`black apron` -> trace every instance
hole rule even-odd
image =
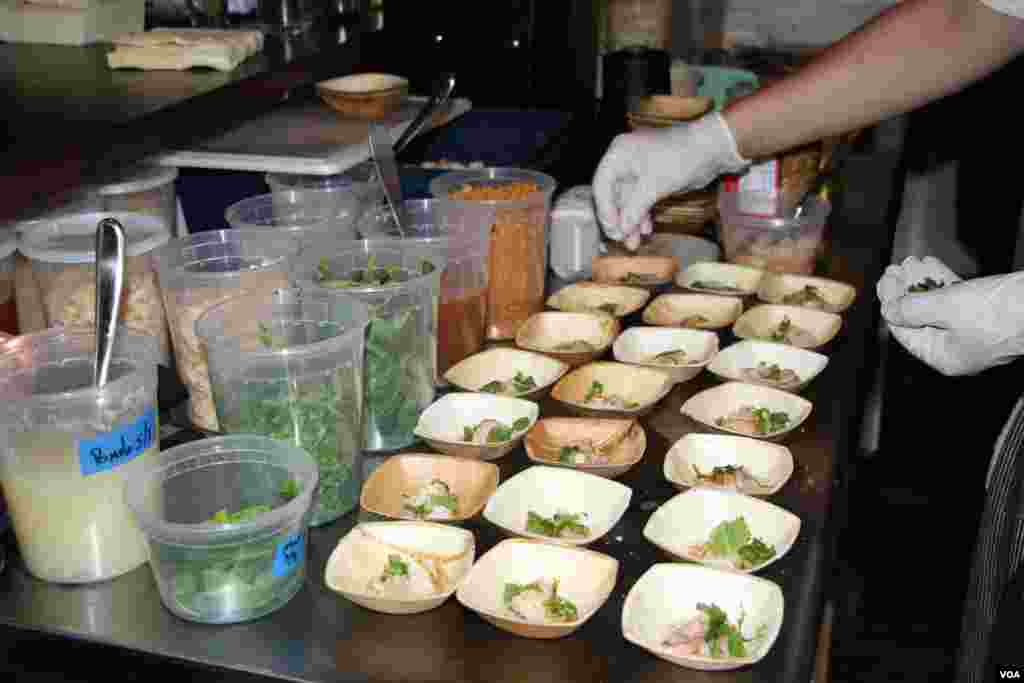
[[[1021,456],[1024,444],[1024,399],[1016,405],[1000,438],[989,483],[972,566],[970,582],[965,602],[956,683],[978,683],[1000,680],[1024,680],[1024,573],[1021,569],[1021,561],[1024,556],[1024,495],[1024,460]]]

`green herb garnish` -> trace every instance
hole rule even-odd
[[[527,520],[527,531],[554,538],[558,538],[565,532],[580,536],[587,536],[591,531],[582,521],[584,517],[583,513],[570,514],[558,512],[551,518],[544,517],[530,510]]]
[[[944,287],[945,283],[936,280],[930,277],[926,277],[921,281],[908,287],[908,292],[913,293],[921,293]]]
[[[598,306],[597,309],[603,312],[614,316],[618,310],[618,306],[614,303],[608,302],[610,303],[605,303]]]
[[[481,392],[497,394],[503,393],[505,388],[505,384],[499,380],[495,380],[480,387]]]
[[[328,258],[321,259],[318,269],[318,284],[323,287],[330,288],[344,288],[377,287],[396,284],[400,282],[399,276],[402,271],[402,267],[394,264],[377,268],[375,255],[371,254],[368,258],[366,269],[354,270],[348,279],[335,277],[330,268]]]
[[[506,583],[503,592],[503,602],[507,608],[510,606],[513,600],[521,594],[527,591],[534,591],[543,592],[538,580],[531,583],[526,584]]]
[[[790,419],[787,413],[783,412],[773,412],[766,408],[756,408],[752,410],[756,423],[756,429],[759,434],[770,434],[784,429],[789,423]]]
[[[577,608],[572,602],[558,596],[558,579],[554,579],[552,593],[544,602],[547,616],[550,619],[568,622],[575,621],[578,616]]]
[[[720,658],[726,655],[739,658],[748,656],[749,651],[746,644],[763,639],[767,634],[767,625],[763,624],[752,639],[743,638],[742,631],[744,616],[740,617],[735,625],[729,623],[728,617],[724,610],[713,604],[697,603],[697,608],[704,614],[706,619],[704,639],[709,648],[710,656],[714,658]],[[726,643],[726,652],[723,653],[721,645],[723,639]]]
[[[735,520],[722,522],[713,529],[706,545],[709,555],[720,558],[736,558],[734,564],[740,569],[753,569],[775,556],[775,547],[769,546],[759,539],[753,537],[744,516],[739,516]]]
[[[580,448],[575,446],[566,446],[561,448],[559,457],[559,461],[566,464],[575,464],[576,460],[576,456],[580,453]]]
[[[273,509],[269,505],[260,504],[245,507],[234,513],[229,513],[225,508],[214,514],[208,521],[213,523],[224,524],[236,524],[251,521],[260,515],[271,511]]]
[[[526,417],[519,418],[510,426],[497,422],[496,426],[492,427],[488,433],[487,438],[487,444],[493,444],[501,443],[512,440],[515,434],[528,428],[530,424],[530,419]],[[463,441],[468,442],[472,442],[483,421],[476,425],[463,427]]]
[[[403,577],[409,575],[409,569],[408,564],[398,555],[392,554],[388,556],[388,564],[381,576],[381,581],[386,581],[393,577]]]
[[[601,382],[594,380],[592,383],[585,396],[584,401],[588,403],[596,399],[603,397],[605,388]]]
[[[775,330],[770,335],[770,340],[776,342],[785,342],[788,334],[792,325],[792,323],[789,317],[785,317]]]
[[[513,387],[516,393],[525,393],[537,387],[537,385],[533,377],[525,374],[518,370],[512,380]]]
[[[289,501],[293,499],[299,495],[301,491],[301,488],[297,482],[293,479],[284,480],[279,494],[284,500]]]
[[[286,342],[279,336],[273,335],[271,326],[261,321],[258,325],[259,332],[256,339],[265,347],[272,350],[280,350],[286,346]]]

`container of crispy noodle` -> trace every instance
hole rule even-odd
[[[433,180],[429,188],[434,196],[461,202],[483,203],[495,207],[495,221],[491,233],[490,260],[487,311],[487,338],[495,340],[514,338],[518,327],[533,314],[544,310],[548,233],[551,204],[557,181],[548,175],[530,170],[510,168],[489,168],[448,173]]]

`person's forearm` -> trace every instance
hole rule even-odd
[[[842,133],[918,107],[955,91],[993,71],[1024,50],[1024,20],[997,13],[976,0],[904,0],[828,49],[801,71],[731,105],[724,113],[742,155],[749,158],[765,157],[801,144]]]

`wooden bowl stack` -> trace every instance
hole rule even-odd
[[[322,100],[329,106],[344,115],[362,119],[379,119],[385,117],[399,108],[403,98],[409,93],[409,83],[407,79],[392,74],[370,73],[360,73],[324,81],[317,84],[317,91]]]

